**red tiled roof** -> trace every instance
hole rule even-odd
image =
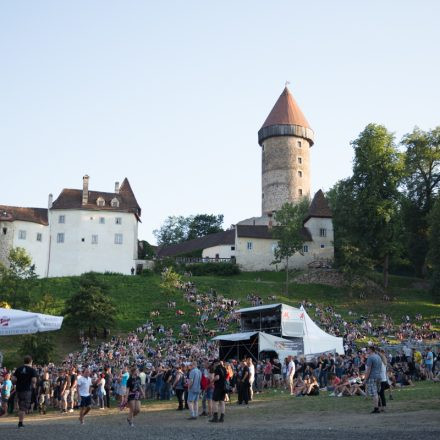
[[[313,217],[324,218],[332,218],[333,216],[327,200],[322,190],[319,190],[315,195],[312,201],[305,219],[304,222]]]
[[[274,239],[272,234],[272,230],[266,225],[237,225],[237,236],[240,237],[253,238],[270,239]],[[301,234],[305,241],[313,241],[309,230],[304,226],[301,231]],[[275,229],[277,226],[272,227]]]
[[[36,208],[16,207],[10,206],[0,205],[0,221],[8,221],[10,222],[19,220],[20,221],[24,221],[31,222],[43,225],[48,225],[48,210],[44,208]]]
[[[310,125],[287,87],[285,88],[275,104],[261,128],[274,125],[295,125],[311,129]]]
[[[55,201],[53,202],[52,209],[74,209],[97,210],[120,211],[132,212],[138,216],[140,216],[141,210],[137,202],[127,178],[125,178],[119,190],[119,193],[114,193],[95,191],[88,191],[88,203],[85,205],[82,204],[82,190],[78,189],[63,189],[61,193]],[[112,207],[110,201],[115,198],[119,200],[119,207]],[[97,206],[97,200],[101,196],[105,201],[105,206]]]

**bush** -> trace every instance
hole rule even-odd
[[[185,271],[190,272],[194,276],[204,276],[209,275],[226,276],[230,276],[239,274],[240,270],[237,264],[233,263],[225,262],[221,262],[217,263],[201,263],[189,264],[185,265]]]
[[[139,274],[144,277],[145,277],[153,275],[153,271],[150,269],[142,269],[141,273]]]
[[[160,274],[167,268],[172,268],[176,271],[179,272],[179,268],[177,263],[176,263],[174,259],[170,258],[165,258],[163,259],[159,259],[154,261],[153,271],[158,274]]]

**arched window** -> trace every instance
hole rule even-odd
[[[111,207],[117,208],[118,206],[119,208],[119,200],[117,198],[113,198],[111,201]]]
[[[105,202],[104,198],[100,197],[98,197],[97,202],[97,206],[101,207],[105,206]]]

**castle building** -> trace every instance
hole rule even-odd
[[[129,274],[136,265],[138,250],[138,223],[140,219],[141,211],[128,180],[124,179],[121,185],[116,181],[113,192],[89,191],[89,178],[86,174],[83,178],[83,189],[64,189],[55,201],[49,194],[48,209],[38,208],[22,208],[0,205],[0,262],[6,265],[9,252],[12,247],[23,247],[32,258],[36,273],[41,277],[50,277],[76,275],[91,271],[102,272],[115,272]]]
[[[275,270],[283,267],[273,264],[277,241],[272,235],[274,224],[273,215],[286,202],[295,203],[302,198],[311,196],[310,158],[309,149],[314,143],[314,133],[287,86],[280,96],[258,132],[258,140],[262,153],[262,216],[253,217],[240,221],[228,230],[178,244],[160,248],[158,252],[158,257],[180,257],[185,260],[185,256],[200,251],[203,261],[214,261],[234,259],[243,271]],[[303,224],[302,234],[304,238],[304,244],[302,252],[295,254],[290,260],[289,267],[303,269],[315,265],[326,264],[334,258],[332,213],[323,192],[319,190],[314,196]]]

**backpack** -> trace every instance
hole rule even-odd
[[[206,390],[208,387],[210,383],[210,381],[203,373],[202,375],[200,385],[202,390]]]

